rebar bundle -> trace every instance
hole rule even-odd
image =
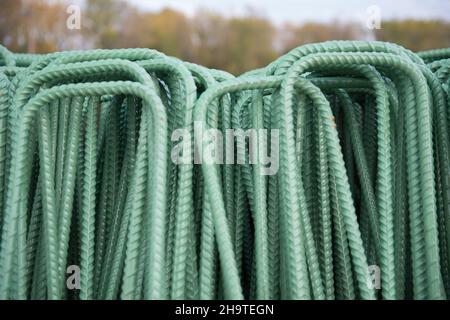
[[[362,41],[335,41],[299,46],[266,67],[237,76],[182,61],[151,49],[125,49],[58,52],[44,55],[15,54],[0,45],[0,299],[445,299],[450,296],[450,161],[449,140],[450,48],[414,53],[392,43]],[[80,283],[71,288],[68,278]]]

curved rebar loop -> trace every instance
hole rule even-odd
[[[28,186],[27,182],[30,178],[26,153],[27,138],[30,132],[29,125],[40,105],[48,103],[54,99],[72,96],[82,95],[131,94],[139,97],[144,101],[144,106],[152,112],[152,121],[160,123],[155,129],[155,134],[151,138],[156,149],[164,151],[167,147],[167,126],[166,113],[158,97],[146,86],[131,82],[119,82],[96,84],[85,83],[85,84],[64,85],[53,88],[40,93],[30,100],[22,112],[17,139],[13,151],[13,167],[11,171],[7,201],[7,212],[17,212],[19,216],[10,214],[5,222],[2,245],[2,269],[6,274],[1,286],[6,289],[1,292],[6,295],[9,281],[13,245],[12,241],[17,233],[17,220],[22,221],[25,211],[23,198]],[[162,270],[164,262],[164,237],[161,237],[161,232],[164,232],[165,210],[165,190],[166,178],[165,173],[167,152],[162,152],[149,161],[149,168],[155,168],[151,170],[153,197],[149,209],[152,229],[150,235],[148,250],[152,258],[149,262],[150,273],[146,285],[146,298],[161,298],[165,296],[161,285],[163,274]],[[56,273],[53,259],[53,267],[49,272]],[[51,279],[58,279],[56,275]],[[50,298],[57,298],[57,296],[50,296]]]

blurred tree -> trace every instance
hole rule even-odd
[[[7,46],[10,50],[18,52],[49,52],[57,50],[65,45],[69,31],[66,27],[66,5],[62,2],[40,0],[2,0],[0,14],[0,39],[1,43]]]
[[[154,43],[152,34],[149,31],[151,27],[151,21],[149,18],[149,13],[146,13],[136,10],[133,12],[131,11],[127,13],[127,23],[121,27],[121,35],[117,41],[120,47],[127,48],[140,47],[153,48],[150,46]]]
[[[126,27],[129,16],[128,16],[133,9],[124,0],[87,0],[83,11],[82,28],[83,34],[86,40],[91,41],[95,47],[104,48],[115,48],[120,47],[121,34],[124,26]]]
[[[85,9],[86,13],[84,33],[88,39],[92,41],[95,47],[108,48],[131,47],[146,47],[155,49],[163,52],[166,54],[175,56],[185,59],[191,58],[190,23],[188,19],[181,13],[177,11],[168,9],[163,10],[157,13],[140,12],[122,0],[88,0]]]
[[[227,61],[224,48],[228,24],[227,20],[222,16],[213,12],[205,10],[199,10],[191,20],[192,28],[193,61],[193,62],[198,63],[211,68],[222,68],[226,65]],[[214,33],[210,31],[214,29]]]
[[[142,31],[150,33],[150,40],[149,47],[162,51],[167,54],[179,57],[183,59],[191,59],[192,54],[191,27],[190,21],[180,12],[170,9],[164,9],[158,13],[145,15],[145,20],[148,20],[148,29]]]
[[[414,51],[424,50],[437,48],[450,47],[450,23],[443,21],[425,21],[408,19],[410,20],[394,21],[383,21],[381,24],[381,29],[375,31],[377,40],[394,42],[407,48]]]
[[[83,0],[82,5],[81,30],[69,30],[66,26],[68,0],[0,0],[0,43],[17,52],[46,52],[69,49],[144,47],[156,49],[164,53],[213,68],[218,68],[237,74],[266,65],[282,53],[306,43],[340,39],[366,39],[375,37],[379,40],[395,42],[413,50],[419,50],[443,47],[450,47],[450,22],[442,21],[405,20],[399,21],[383,21],[380,30],[376,30],[368,36],[367,31],[360,25],[351,22],[345,23],[336,21],[328,24],[311,22],[300,25],[287,24],[279,28],[253,10],[249,10],[246,16],[237,18],[229,18],[217,13],[201,10],[191,17],[172,9],[165,9],[159,12],[145,12],[132,5],[126,0]]]
[[[2,44],[6,46],[12,50],[18,50],[22,41],[20,39],[20,34],[17,22],[20,21],[21,16],[22,2],[15,0],[3,0],[2,3],[2,10],[0,10],[0,40]]]
[[[249,17],[243,18],[231,18],[228,22],[225,39],[223,43],[223,51],[226,58],[226,62],[224,66],[218,66],[232,73],[237,74],[248,70],[265,66],[271,61],[276,58],[277,54],[273,47],[275,34],[275,28],[270,22],[261,18]]]
[[[282,52],[286,52],[300,45],[310,43],[334,40],[348,40],[363,39],[364,35],[359,25],[354,23],[344,23],[336,21],[328,24],[310,22],[299,26],[297,25],[287,24],[283,27]]]

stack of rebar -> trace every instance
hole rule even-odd
[[[299,46],[266,67],[239,76],[181,61],[151,49],[126,49],[59,52],[43,55],[15,54],[0,45],[0,299],[445,299],[450,296],[450,114],[450,48],[414,53],[393,43],[360,41],[335,41]]]

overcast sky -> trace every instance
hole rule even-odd
[[[431,19],[437,18],[450,20],[450,0],[336,0],[128,0],[141,8],[152,11],[158,11],[165,7],[175,8],[189,15],[195,13],[199,8],[212,10],[228,16],[241,16],[251,11],[268,18],[277,24],[285,22],[301,23],[307,21],[315,21],[326,22],[338,19],[342,21],[350,20],[361,21],[367,16],[367,8],[372,5],[377,5],[380,9],[382,19],[400,18],[398,19],[408,18]]]

